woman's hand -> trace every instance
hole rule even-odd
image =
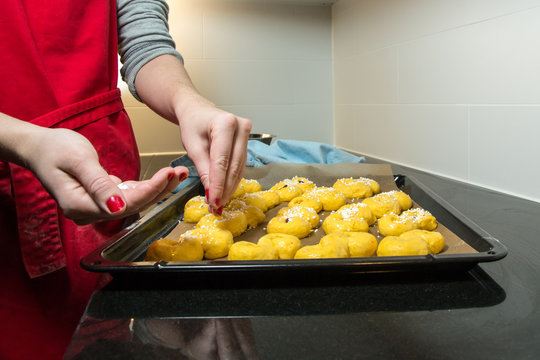
[[[223,206],[230,198],[242,178],[247,156],[247,143],[252,126],[250,121],[219,109],[199,94],[193,85],[183,65],[176,57],[169,55],[157,56],[141,68],[136,76],[135,83],[138,95],[145,103],[157,113],[172,122],[179,123],[183,145],[197,169],[207,193],[207,201],[211,212],[219,215]]]
[[[224,204],[230,199],[243,176],[243,172],[246,164],[248,139],[251,128],[251,122],[244,118],[239,117],[219,109],[203,99],[199,99],[192,102],[178,111],[178,116],[183,144],[189,156],[196,166],[202,183],[206,191],[206,196],[210,211],[216,214],[221,215]]]
[[[58,204],[66,217],[73,220],[80,225],[88,224],[100,220],[123,217],[137,213],[160,200],[174,189],[188,174],[186,167],[164,168],[157,172],[151,179],[143,181],[129,181],[123,182],[118,177],[108,174],[100,165],[98,155],[90,142],[83,136],[71,130],[39,128],[35,133],[31,143],[27,143],[21,155],[24,165],[34,173]]]

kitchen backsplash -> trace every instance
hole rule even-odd
[[[420,0],[338,0],[329,6],[297,5],[271,1],[169,0],[171,32],[195,84],[202,93],[222,108],[252,119],[255,132],[269,132],[281,137],[324,142],[379,158],[534,200],[540,202],[540,166],[537,159],[540,151],[540,70],[540,0],[466,0],[444,1]],[[147,159],[170,158],[183,152],[177,127],[163,120],[132,98],[122,86],[128,112],[132,118],[142,157]]]
[[[427,0],[391,1],[340,0],[333,5],[335,114],[334,123],[336,145],[377,157],[530,199],[540,202],[540,166],[538,159],[540,152],[540,31],[540,0],[477,0],[431,1]]]

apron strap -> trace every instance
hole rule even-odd
[[[61,128],[76,129],[87,124],[120,111],[124,108],[121,98],[121,94],[120,89],[116,88],[107,92],[99,94],[85,100],[59,108],[53,111],[38,117],[29,122],[44,127],[53,128]]]
[[[54,271],[66,266],[66,258],[64,253],[61,239],[57,204],[35,176],[28,170],[15,164],[9,163],[12,181],[12,192],[15,199],[19,237],[23,262],[30,277],[34,278]],[[76,129],[122,110],[123,106],[118,88],[82,101],[63,107],[32,120],[31,123],[45,127]]]

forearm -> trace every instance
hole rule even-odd
[[[138,93],[143,102],[160,115],[172,122],[177,123],[182,120],[183,116],[184,110],[191,105],[208,105],[213,106],[213,104],[198,93],[183,65],[176,57],[169,55],[163,55],[152,60],[142,67],[138,73],[135,80],[135,85]]]

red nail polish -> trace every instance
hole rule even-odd
[[[175,174],[174,173],[170,173],[169,175],[168,173],[168,181],[170,181],[174,178]]]
[[[215,207],[219,208],[220,206],[220,199],[216,199],[214,203]]]
[[[223,210],[224,208],[223,207],[219,207],[216,211],[216,212],[218,216],[222,216]]]
[[[182,173],[179,178],[180,183],[181,182],[185,180],[188,176],[188,174],[184,173]]]
[[[107,204],[107,206],[109,210],[113,213],[120,211],[125,205],[125,204],[122,198],[118,196],[112,196],[108,199]]]
[[[205,194],[206,198],[205,199],[208,204],[209,195],[209,191],[210,190],[206,189],[206,196]]]

